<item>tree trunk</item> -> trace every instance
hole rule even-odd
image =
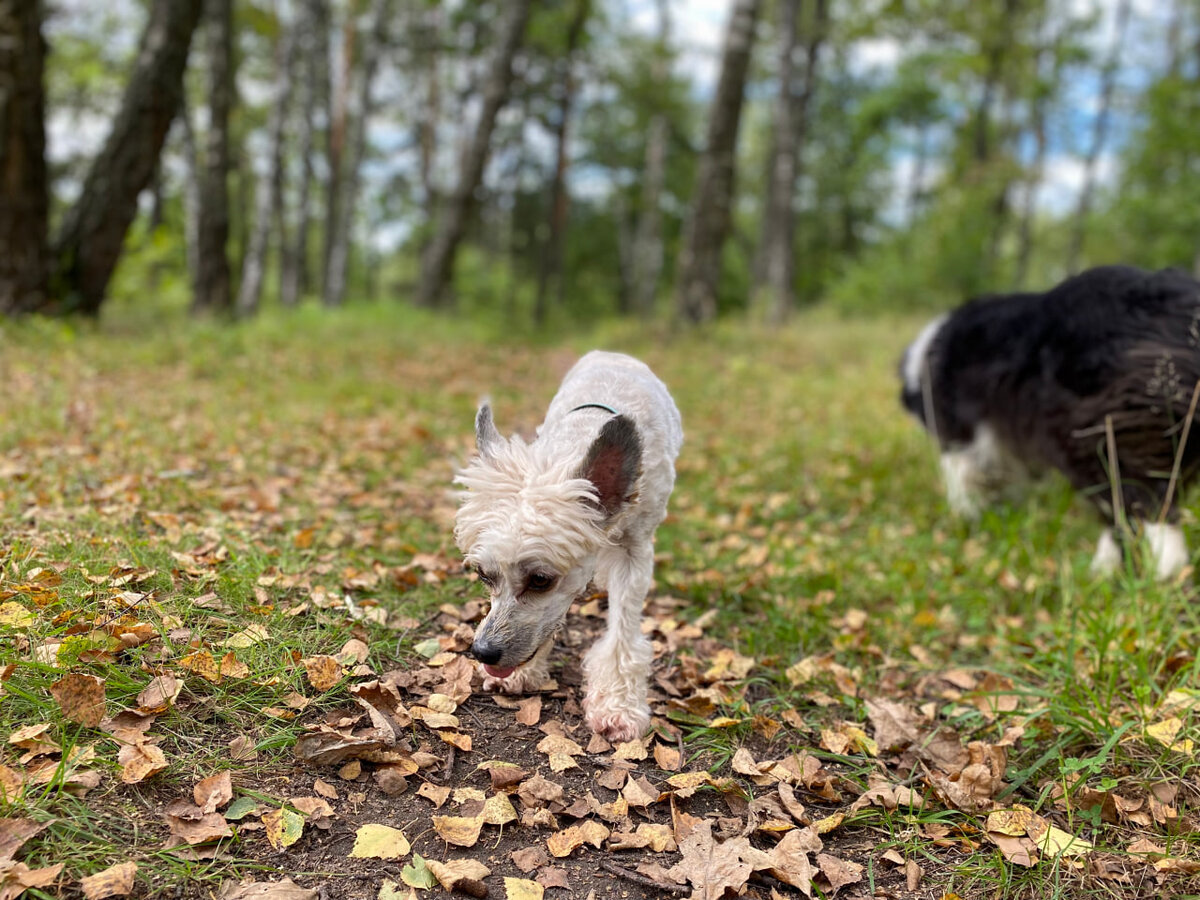
[[[434,3],[425,11],[422,20],[422,32],[423,40],[419,46],[421,56],[419,67],[426,75],[426,98],[418,110],[417,137],[419,156],[419,172],[423,195],[423,207],[426,230],[430,229],[435,221],[438,207],[438,192],[433,175],[434,161],[437,149],[438,129],[441,108],[440,75],[440,50],[443,27],[443,11],[441,3]]]
[[[800,0],[784,0],[780,66],[780,91],[777,99],[770,175],[767,190],[762,242],[763,248],[763,276],[769,299],[768,320],[775,324],[783,322],[794,308],[795,246],[795,188],[801,172],[803,150],[808,128],[808,112],[815,89],[819,58],[825,32],[827,11],[827,0],[816,0],[811,21],[801,88],[797,95],[792,92],[792,60],[797,42]]]
[[[298,21],[299,60],[304,64],[297,111],[299,117],[298,154],[300,167],[294,230],[289,241],[286,235],[282,238],[286,249],[282,256],[280,303],[288,307],[296,306],[310,283],[308,275],[308,248],[311,217],[311,193],[314,177],[312,158],[315,152],[317,131],[314,119],[314,110],[327,94],[329,86],[329,20],[327,0],[303,0]]]
[[[352,8],[342,31],[342,69],[336,84],[331,81],[329,92],[327,144],[328,180],[326,191],[325,222],[322,261],[322,299],[329,296],[330,265],[342,203],[341,196],[344,182],[346,137],[350,91],[358,37],[356,20]]]
[[[361,66],[358,76],[358,90],[343,173],[343,180],[337,209],[325,283],[324,303],[328,306],[340,306],[343,302],[346,289],[348,264],[362,164],[366,151],[368,122],[373,113],[372,90],[382,49],[386,43],[392,5],[391,0],[375,0],[372,4],[372,24],[361,50]]]
[[[228,313],[232,311],[232,296],[228,246],[230,227],[228,179],[230,170],[229,121],[234,95],[234,74],[232,54],[232,0],[207,0],[207,12],[210,114],[200,181],[198,228],[198,265],[192,309],[196,312]]]
[[[200,201],[199,174],[200,162],[191,112],[185,93],[180,104],[179,114],[181,129],[183,163],[183,199],[184,237],[187,267],[191,283],[195,283],[199,269],[199,211]]]
[[[56,298],[53,308],[61,312],[81,311],[92,316],[99,313],[110,277],[120,256],[127,230],[137,212],[138,195],[150,182],[168,131],[183,98],[183,78],[193,35],[201,15],[204,0],[155,0],[142,36],[139,51],[120,106],[104,146],[90,166],[78,201],[66,212],[54,249],[55,272],[53,286]]]
[[[641,317],[649,317],[653,309],[664,262],[661,197],[665,182],[669,124],[665,113],[656,112],[649,123],[645,155],[640,209],[629,268],[621,271],[629,274],[628,286],[633,308]],[[652,74],[655,82],[664,83],[669,75],[667,51],[670,31],[670,12],[667,0],[658,0],[659,34]]]
[[[46,47],[41,30],[43,8],[41,0],[0,0],[0,177],[3,191],[0,203],[0,316],[45,308],[47,295],[49,187],[45,157],[45,99],[43,83]]]
[[[569,164],[568,147],[568,128],[577,86],[573,71],[575,54],[583,35],[591,5],[590,0],[575,0],[575,13],[568,27],[564,57],[561,61],[561,74],[558,118],[555,131],[556,161],[551,187],[546,241],[543,249],[534,308],[534,324],[539,327],[545,323],[548,311],[548,294],[552,280],[557,284],[560,305],[562,298],[562,271],[569,198],[566,188],[566,177]]]
[[[726,34],[719,80],[710,108],[705,150],[699,161],[689,220],[681,253],[676,301],[677,313],[688,321],[699,324],[716,316],[722,252],[729,230],[734,192],[736,148],[746,81],[761,0],[735,0]]]
[[[1117,71],[1131,9],[1130,0],[1119,0],[1115,13],[1115,30],[1113,43],[1108,57],[1101,72],[1101,85],[1099,103],[1090,143],[1084,161],[1084,179],[1077,205],[1067,257],[1066,265],[1068,273],[1075,273],[1079,268],[1088,219],[1090,214],[1095,188],[1096,165],[1106,142]]]
[[[423,256],[421,277],[416,298],[418,304],[426,306],[438,305],[444,296],[452,275],[455,257],[475,204],[475,192],[481,180],[489,153],[491,136],[498,112],[507,99],[513,74],[513,60],[521,43],[532,4],[531,0],[510,0],[507,14],[484,87],[481,112],[469,145],[463,157],[458,182],[442,213],[436,233]]]
[[[237,302],[237,313],[243,317],[255,314],[259,307],[266,266],[269,240],[274,224],[280,221],[277,213],[283,188],[284,158],[284,128],[290,103],[296,45],[301,22],[280,22],[281,31],[277,53],[275,80],[268,120],[267,171],[261,174],[256,186],[254,221],[243,266]],[[284,245],[282,232],[279,245]]]

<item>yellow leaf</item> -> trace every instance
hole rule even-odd
[[[36,621],[36,617],[20,603],[13,601],[0,604],[0,625],[16,628],[25,628],[31,625]]]
[[[216,662],[211,653],[205,650],[199,650],[180,659],[178,665],[182,668],[189,670],[214,684],[220,684],[222,676]]]
[[[463,847],[472,847],[477,843],[484,819],[481,815],[473,817],[445,816],[434,816],[432,820],[435,830],[440,837],[448,843]]]
[[[1035,815],[1031,809],[1025,806],[1017,805],[1010,809],[998,810],[990,813],[986,821],[985,830],[1011,836],[1021,836],[1027,834]]]
[[[328,690],[338,683],[341,678],[341,665],[338,659],[329,655],[317,655],[301,659],[301,664],[304,666],[309,683],[316,689],[323,692]]]
[[[508,797],[503,794],[496,794],[486,800],[482,813],[483,820],[486,824],[501,825],[514,821],[518,818],[516,811]]]
[[[409,842],[400,830],[381,824],[365,824],[358,829],[355,842],[349,856],[355,858],[397,859],[407,855],[410,850]]]
[[[506,900],[542,900],[544,893],[544,887],[536,881],[510,877],[504,877]]]
[[[283,807],[261,816],[267,838],[273,847],[278,850],[295,844],[303,834],[304,824],[304,816]]]
[[[1179,717],[1173,716],[1152,725],[1146,727],[1146,733],[1160,743],[1172,750],[1186,754],[1191,754],[1194,749],[1194,742],[1188,738],[1177,740],[1178,735],[1183,728],[1183,722]]]
[[[1048,825],[1044,833],[1039,835],[1032,835],[1040,851],[1050,856],[1083,856],[1095,848],[1089,840],[1071,834],[1053,825]]]
[[[254,623],[226,639],[220,645],[234,649],[243,649],[268,640],[270,636],[265,626],[259,623]]]

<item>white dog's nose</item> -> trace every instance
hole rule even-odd
[[[503,654],[503,648],[485,641],[476,640],[471,647],[471,654],[478,660],[486,665],[493,665],[500,661]]]

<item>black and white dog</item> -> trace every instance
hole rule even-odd
[[[982,503],[1023,475],[1057,468],[1113,522],[1121,510],[1148,540],[1159,578],[1172,578],[1190,559],[1174,508],[1160,517],[1177,460],[1181,483],[1200,465],[1200,428],[1183,442],[1193,390],[1200,377],[1200,283],[1177,269],[1154,272],[1112,265],[1091,269],[1048,291],[976,298],[928,324],[906,351],[901,366],[903,404],[937,440],[949,505],[959,515],[975,517]],[[1120,565],[1121,552],[1110,526],[1103,532],[1091,567],[1105,574]],[[1109,465],[1109,441],[1115,446],[1115,465]]]

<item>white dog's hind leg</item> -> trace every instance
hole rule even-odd
[[[957,516],[967,519],[977,519],[980,513],[980,499],[977,487],[977,463],[970,449],[944,452],[939,459],[948,502],[952,512]]]
[[[1189,555],[1185,538],[1181,529],[1176,525],[1147,523],[1144,527],[1144,532],[1156,565],[1156,577],[1161,580],[1169,580],[1189,563]]]
[[[1099,577],[1106,577],[1111,575],[1120,567],[1122,560],[1122,551],[1115,539],[1111,528],[1105,528],[1102,532],[1098,541],[1096,551],[1091,563],[1090,570],[1093,575]]]
[[[608,627],[604,635],[587,653],[584,663],[586,686],[584,705],[588,725],[595,732],[617,743],[641,738],[649,725],[650,713],[647,701],[647,684],[653,653],[649,639],[641,631],[641,620],[645,598],[652,584],[653,563],[652,546],[648,542],[631,549],[619,546],[605,550],[598,562],[598,572],[603,571],[609,595]]]

